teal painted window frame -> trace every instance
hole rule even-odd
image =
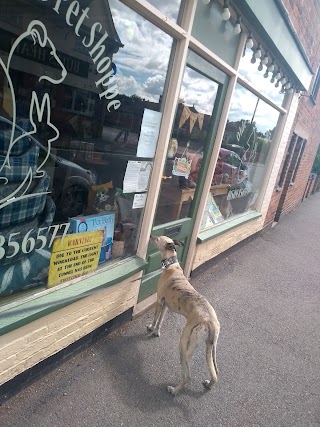
[[[256,211],[251,211],[244,214],[242,214],[236,217],[214,226],[201,232],[198,234],[197,243],[201,244],[206,242],[219,236],[241,225],[259,218],[263,215]]]

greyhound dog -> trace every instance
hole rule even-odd
[[[206,388],[210,389],[217,380],[216,349],[220,329],[220,325],[214,309],[205,298],[196,291],[185,277],[177,259],[176,246],[183,246],[182,242],[174,240],[165,236],[155,237],[151,236],[150,240],[159,250],[162,256],[162,270],[157,286],[157,300],[153,323],[147,327],[155,336],[160,336],[160,328],[167,308],[186,317],[187,321],[180,338],[180,358],[182,370],[182,379],[176,387],[168,386],[167,389],[174,397],[191,379],[189,365],[192,354],[199,343],[204,340],[206,344],[206,358],[210,374],[210,380],[206,380],[202,383]]]

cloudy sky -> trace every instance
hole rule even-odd
[[[159,98],[163,91],[172,44],[172,38],[144,19],[117,0],[109,0],[115,27],[124,46],[113,58],[117,66],[117,81],[119,88],[119,92],[130,96],[134,94],[151,101],[158,102]],[[202,76],[191,69],[187,68],[185,72],[180,98],[184,99],[184,104],[188,106],[194,106],[199,113],[211,114],[218,85],[214,81]],[[241,61],[240,70],[244,77],[258,89],[279,105],[281,105],[283,98],[283,94],[279,94],[279,89],[270,83],[271,73],[269,78],[264,78],[265,66],[263,71],[258,71],[259,60],[254,65],[250,62],[252,53],[248,48],[246,54]],[[233,96],[229,117],[231,121],[244,119],[251,120],[258,98],[237,84],[237,89]],[[278,113],[262,101],[259,102],[255,118],[259,129],[263,132],[274,127],[277,121]],[[180,0],[151,0],[150,3],[157,5],[161,11],[176,21]]]
[[[279,115],[277,111],[264,102],[240,85],[238,83],[233,94],[228,120],[230,121],[247,120],[252,120],[255,109],[256,107],[256,111],[254,117],[259,132],[265,133],[268,130],[272,130],[276,126]]]
[[[116,0],[109,1],[115,27],[124,47],[120,49],[118,53],[114,55],[113,60],[116,64],[117,68],[117,81],[119,88],[119,92],[130,96],[134,94],[148,100],[158,102],[159,98],[163,91],[164,85],[172,44],[172,38],[128,8]]]

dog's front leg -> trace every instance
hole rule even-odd
[[[168,308],[167,307],[165,304],[165,302],[163,302],[163,305],[157,322],[154,329],[153,334],[157,336],[160,336],[160,330],[163,320]]]
[[[155,311],[153,323],[151,325],[147,326],[147,329],[152,332],[154,336],[160,336],[160,327],[164,317],[167,308],[165,305],[165,301],[163,297],[160,301],[157,301]]]

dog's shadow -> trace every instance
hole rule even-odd
[[[137,408],[143,412],[157,412],[162,410],[171,406],[180,408],[187,417],[189,412],[188,405],[183,396],[189,400],[190,397],[195,398],[201,398],[206,394],[205,390],[199,392],[185,388],[177,397],[173,397],[167,390],[169,383],[172,385],[180,380],[181,372],[180,364],[178,358],[178,341],[175,348],[167,348],[166,344],[160,341],[165,341],[165,337],[156,338],[148,333],[146,327],[143,332],[134,335],[124,334],[113,334],[106,338],[101,348],[101,356],[107,366],[112,368],[110,376],[107,380],[112,382],[112,389],[116,389],[124,403],[130,407]],[[161,381],[165,377],[170,381],[166,383]]]

